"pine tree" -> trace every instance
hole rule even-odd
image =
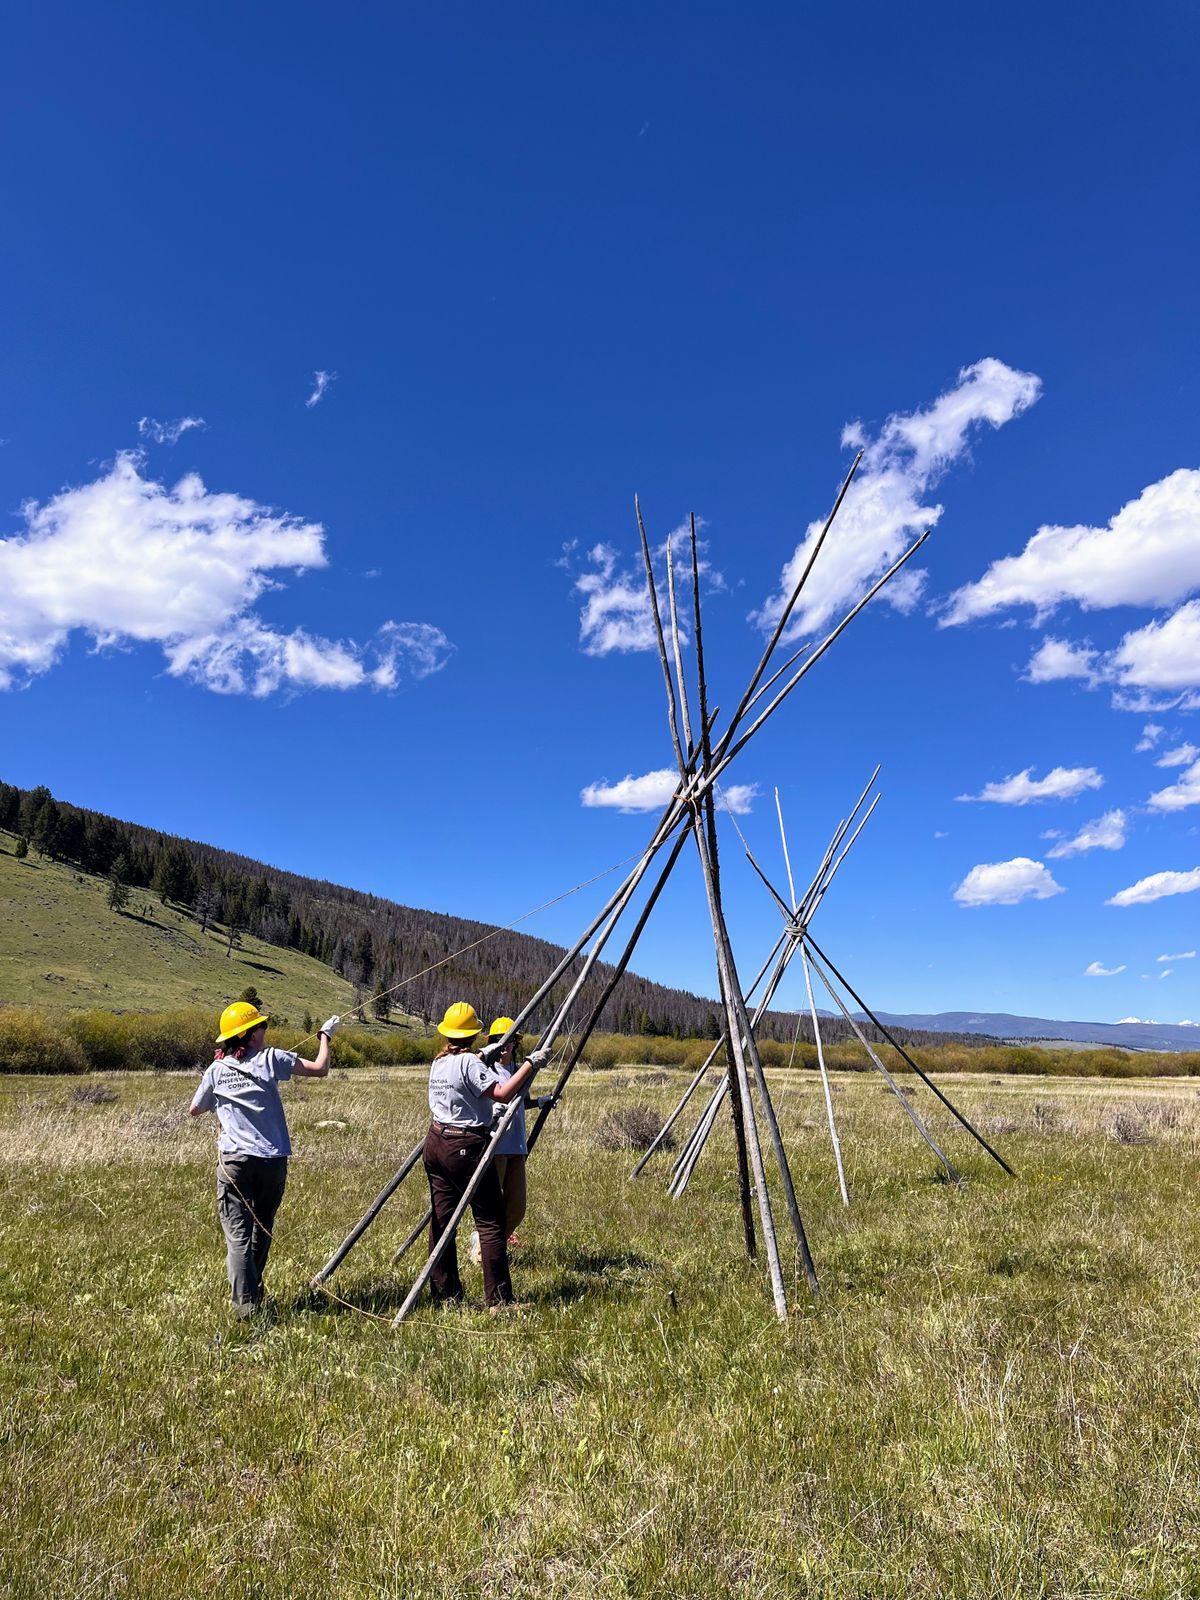
[[[121,869],[124,864],[123,858],[119,861],[114,863],[109,875],[109,888],[107,898],[107,903],[110,908],[119,913],[123,911],[129,902],[130,891],[122,875]]]
[[[213,884],[207,881],[200,887],[195,899],[194,910],[199,921],[202,932],[206,932],[210,922],[215,921],[219,908],[219,896]]]
[[[27,840],[24,836],[19,836],[17,840],[14,852],[16,859],[23,860],[27,858],[29,848]]]
[[[241,1001],[252,1005],[257,1009],[261,1011],[262,1007],[262,1002],[258,992],[254,985],[252,984],[246,987],[237,998]]]
[[[171,901],[188,906],[194,901],[196,893],[196,875],[186,850],[181,844],[170,844],[159,853],[154,869],[151,886],[159,895],[164,905]]]

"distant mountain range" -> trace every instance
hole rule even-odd
[[[998,1039],[1056,1039],[1128,1049],[1181,1052],[1200,1051],[1200,1024],[1166,1024],[1132,1018],[1113,1023],[1066,1021],[1001,1013],[982,1013],[955,1011],[933,1014],[901,1014],[878,1012],[879,1017],[885,1024],[906,1030],[919,1030],[937,1033],[982,1034]]]

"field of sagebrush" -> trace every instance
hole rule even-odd
[[[514,1276],[530,1310],[510,1320],[424,1309],[399,1332],[386,1321],[404,1289],[388,1259],[422,1203],[414,1182],[333,1280],[341,1302],[308,1292],[306,1282],[424,1126],[421,1073],[356,1073],[286,1090],[296,1152],[269,1274],[274,1310],[253,1327],[230,1320],[213,1199],[212,1122],[183,1119],[192,1080],[178,1075],[0,1079],[0,1313],[3,1335],[0,1588],[13,1597],[536,1596],[1169,1596],[1200,1590],[1200,1337],[1195,1187],[1200,1091],[1190,1083],[954,1078],[946,1084],[1020,1169],[1014,1183],[931,1113],[970,1180],[961,1191],[945,1185],[876,1077],[840,1076],[836,1097],[854,1206],[840,1206],[814,1076],[779,1076],[777,1090],[823,1291],[811,1301],[790,1257],[794,1313],[787,1329],[775,1324],[762,1272],[742,1260],[727,1136],[707,1152],[683,1201],[666,1198],[658,1172],[629,1184],[630,1155],[596,1142],[614,1108],[666,1108],[678,1094],[677,1073],[581,1073],[531,1163],[531,1207]]]

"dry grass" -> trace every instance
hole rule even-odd
[[[760,1271],[740,1260],[727,1133],[705,1156],[682,1203],[663,1195],[664,1160],[631,1185],[629,1154],[595,1147],[602,1118],[640,1104],[665,1112],[679,1085],[581,1077],[535,1155],[516,1286],[533,1311],[501,1327],[482,1315],[421,1313],[399,1334],[385,1324],[404,1288],[387,1263],[422,1201],[415,1182],[399,1196],[334,1281],[341,1302],[309,1294],[304,1284],[423,1126],[420,1073],[363,1073],[287,1091],[296,1150],[271,1266],[274,1312],[249,1329],[228,1319],[212,1194],[211,1128],[181,1118],[191,1079],[122,1076],[115,1103],[72,1103],[66,1080],[0,1080],[0,1309],[5,1347],[0,1589],[15,1597],[433,1597],[753,1596],[759,1597],[1177,1596],[1200,1590],[1200,1430],[1192,1423],[1200,1390],[1194,1179],[1200,1136],[1200,1098],[1186,1083],[952,1080],[950,1089],[981,1124],[1006,1123],[1002,1146],[1022,1174],[1015,1184],[974,1154],[923,1090],[917,1103],[971,1180],[963,1191],[941,1183],[900,1108],[854,1074],[836,1100],[854,1208],[843,1211],[835,1188],[819,1084],[805,1076],[775,1079],[824,1291],[812,1302],[789,1252],[792,1325],[774,1324]]]

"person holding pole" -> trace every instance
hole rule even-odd
[[[336,1015],[321,1025],[316,1060],[307,1060],[290,1051],[265,1046],[269,1018],[248,1002],[240,1001],[227,1006],[221,1016],[217,1056],[205,1072],[188,1109],[192,1117],[215,1111],[219,1122],[217,1146],[217,1191],[218,1213],[227,1247],[227,1267],[235,1315],[248,1318],[263,1301],[263,1279],[276,1215],[283,1196],[291,1145],[278,1084],[294,1077],[325,1077],[329,1070],[329,1044],[341,1021]]]
[[[531,1103],[527,1096],[522,1096],[522,1103],[513,1120],[500,1138],[494,1161],[505,1202],[505,1226],[507,1245],[510,1250],[519,1243],[515,1233],[527,1211],[526,1163],[528,1151],[525,1115],[525,1106]],[[520,1041],[515,1033],[492,1060],[492,1065],[505,1081],[513,1074],[515,1057]],[[489,1042],[499,1041],[514,1028],[513,1018],[505,1016],[494,1019],[488,1031]],[[473,1264],[479,1264],[481,1257],[479,1235],[477,1230],[471,1234],[468,1255]]]
[[[431,1066],[429,1085],[430,1124],[423,1151],[431,1204],[430,1243],[431,1253],[445,1230],[473,1174],[488,1151],[496,1105],[504,1106],[521,1094],[551,1052],[537,1049],[518,1069],[501,1072],[473,1049],[483,1028],[473,1006],[461,1002],[450,1006],[437,1030],[446,1042]],[[508,1260],[505,1196],[494,1160],[486,1169],[470,1203],[479,1237],[486,1307],[493,1312],[514,1301]],[[430,1289],[436,1303],[456,1305],[464,1300],[455,1238],[451,1238],[430,1275]]]

